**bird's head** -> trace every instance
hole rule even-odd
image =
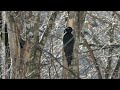
[[[74,30],[70,27],[68,27],[64,30],[64,34],[65,32],[70,33]]]

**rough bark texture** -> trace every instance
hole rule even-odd
[[[20,72],[19,74],[20,64],[20,48],[19,44],[20,46],[19,40],[20,34],[20,30],[18,22],[16,22],[14,18],[13,13],[9,12],[7,12],[7,16],[8,24],[7,22],[8,26],[8,38],[9,36],[8,40],[9,40],[10,54],[13,61],[13,65],[12,63],[13,67],[13,74],[12,78],[16,79],[20,78]]]
[[[37,50],[40,49],[39,46],[43,49],[46,43],[48,37],[51,31],[55,25],[55,22],[58,12],[54,11],[56,12],[51,13],[53,14],[51,15],[49,20],[48,23],[46,30],[44,33],[42,38],[40,42],[39,43],[39,38],[38,31],[35,32],[34,42],[35,40],[34,44],[35,42],[35,48],[33,49],[35,49],[33,53],[34,53],[34,60],[36,60],[37,65],[36,63],[37,66],[36,77],[34,78],[40,78],[40,66],[39,66],[41,61],[40,61],[42,54],[42,50]],[[39,55],[39,57],[36,57],[36,55]],[[38,66],[38,64],[39,64],[39,65]]]
[[[1,19],[0,28],[0,63],[1,61],[0,66],[0,72],[3,72],[1,73],[2,75],[1,74],[0,78],[5,79],[6,78],[5,75],[6,75],[5,72],[6,72],[5,67],[5,58],[6,60],[5,56],[6,58],[5,49],[5,32],[4,34],[5,30],[3,26],[2,16],[2,12],[0,12],[0,21]]]
[[[77,12],[76,13],[75,26],[75,34],[74,32],[75,36],[74,34],[75,38],[74,53],[74,67],[73,67],[75,72],[78,77],[80,76],[79,65],[79,57],[80,59],[79,55],[79,51],[80,53],[79,48],[80,38],[80,34],[82,30],[82,29],[85,19],[86,12],[84,11],[79,11]]]
[[[75,15],[75,12],[73,11],[69,11],[68,14],[68,21],[67,19],[68,23],[67,21],[67,27],[71,27],[74,28],[74,21],[75,17],[74,19]],[[71,78],[71,74],[65,69],[63,67],[63,78],[66,79],[70,79]],[[67,61],[64,53],[64,49],[63,52],[63,65],[67,68],[68,68]],[[73,60],[72,59],[72,61],[73,61]]]
[[[82,27],[84,23],[85,16],[85,12],[83,11],[79,11],[77,12],[73,11],[69,11],[68,14],[69,17],[68,22],[68,26],[72,27],[74,31],[73,32],[75,33],[73,33],[75,40],[74,48],[73,57],[74,59],[72,61],[72,65],[69,69],[73,71],[77,76],[78,78],[79,76],[79,71],[80,73],[79,68],[79,47],[80,37],[80,33],[82,29]],[[68,79],[77,78],[75,77],[71,74],[71,73],[64,69],[63,70],[64,78],[70,78]],[[67,68],[68,68],[65,56],[64,55],[63,65]]]

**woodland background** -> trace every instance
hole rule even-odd
[[[120,79],[120,11],[0,11],[0,68],[0,78],[3,79]],[[75,39],[74,52],[74,56],[71,68],[67,68],[67,64],[63,49],[63,43],[64,29],[69,26],[74,29],[73,34]],[[5,28],[7,24],[7,29]]]

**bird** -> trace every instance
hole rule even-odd
[[[64,33],[63,40],[63,47],[65,54],[68,65],[68,67],[72,65],[71,64],[73,57],[73,53],[74,43],[75,41],[72,33],[71,32],[73,31],[72,27],[67,27],[64,31],[65,35]]]
[[[23,48],[25,44],[25,40],[24,40],[20,37],[19,41],[20,43],[20,48]]]

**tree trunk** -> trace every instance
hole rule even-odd
[[[75,11],[70,11],[69,10],[68,15],[67,27],[72,27],[74,30],[74,25],[75,15]],[[63,78],[66,79],[70,79],[71,78],[70,74],[71,75],[67,70],[63,68]],[[64,52],[64,50],[62,50],[63,52],[63,66],[67,68],[68,68],[67,62]],[[72,59],[72,61],[73,61],[73,60]],[[70,68],[69,67],[69,69],[70,69]]]
[[[8,28],[7,26],[8,30],[8,38],[10,50],[10,55],[13,61],[12,63],[13,67],[13,74],[12,78],[15,79],[20,78],[20,74],[21,75],[19,72],[20,66],[20,42],[19,44],[20,31],[19,24],[16,20],[15,22],[14,15],[15,13],[10,12],[12,11],[7,11],[7,14],[6,12],[8,23],[7,24]]]
[[[1,54],[0,59],[0,63],[1,61],[0,65],[0,69],[1,71],[0,72],[2,72],[1,75],[0,79],[1,78],[4,79],[6,78],[6,70],[5,65],[6,57],[5,48],[6,50],[5,43],[5,30],[4,26],[5,26],[3,22],[2,13],[1,11],[0,16],[0,18],[1,22],[2,22],[0,26],[1,26],[0,29],[0,37],[1,35],[0,40],[0,56]]]
[[[74,37],[75,41],[73,54],[73,58],[72,65],[69,69],[73,71],[76,75],[78,78],[80,76],[79,71],[80,73],[79,68],[79,49],[80,37],[80,33],[82,29],[82,27],[84,23],[85,16],[85,12],[83,11],[79,11],[77,12],[73,11],[69,11],[68,14],[69,18],[68,21],[67,25],[68,24],[67,26],[72,27],[74,31],[73,32]],[[64,69],[63,70],[63,74],[64,78],[68,78],[72,79],[73,78],[77,78],[71,74],[71,73]],[[65,55],[64,56],[63,65],[67,68],[68,68]]]
[[[39,49],[41,48],[43,49],[46,43],[48,37],[51,31],[55,25],[55,21],[58,13],[57,11],[53,12],[52,12],[51,16],[50,16],[46,30],[43,35],[42,39],[41,39],[39,43],[39,35],[37,30],[35,33],[34,42],[35,40],[34,44],[35,42],[35,48],[33,49],[35,49],[33,53],[34,55],[34,59],[32,60],[37,60],[36,64],[37,63],[39,63],[35,65],[37,65],[36,76],[35,77],[36,79],[41,77],[40,74],[40,65],[39,67],[41,60],[42,52],[43,51]],[[36,55],[39,55],[39,57],[36,57]],[[39,47],[40,45],[40,48]]]
[[[74,32],[75,39],[74,52],[74,67],[73,68],[77,76],[80,77],[79,63],[80,58],[79,55],[79,51],[80,53],[79,49],[80,37],[80,36],[82,29],[85,19],[86,13],[85,11],[80,11],[76,12],[75,26],[75,34]]]

